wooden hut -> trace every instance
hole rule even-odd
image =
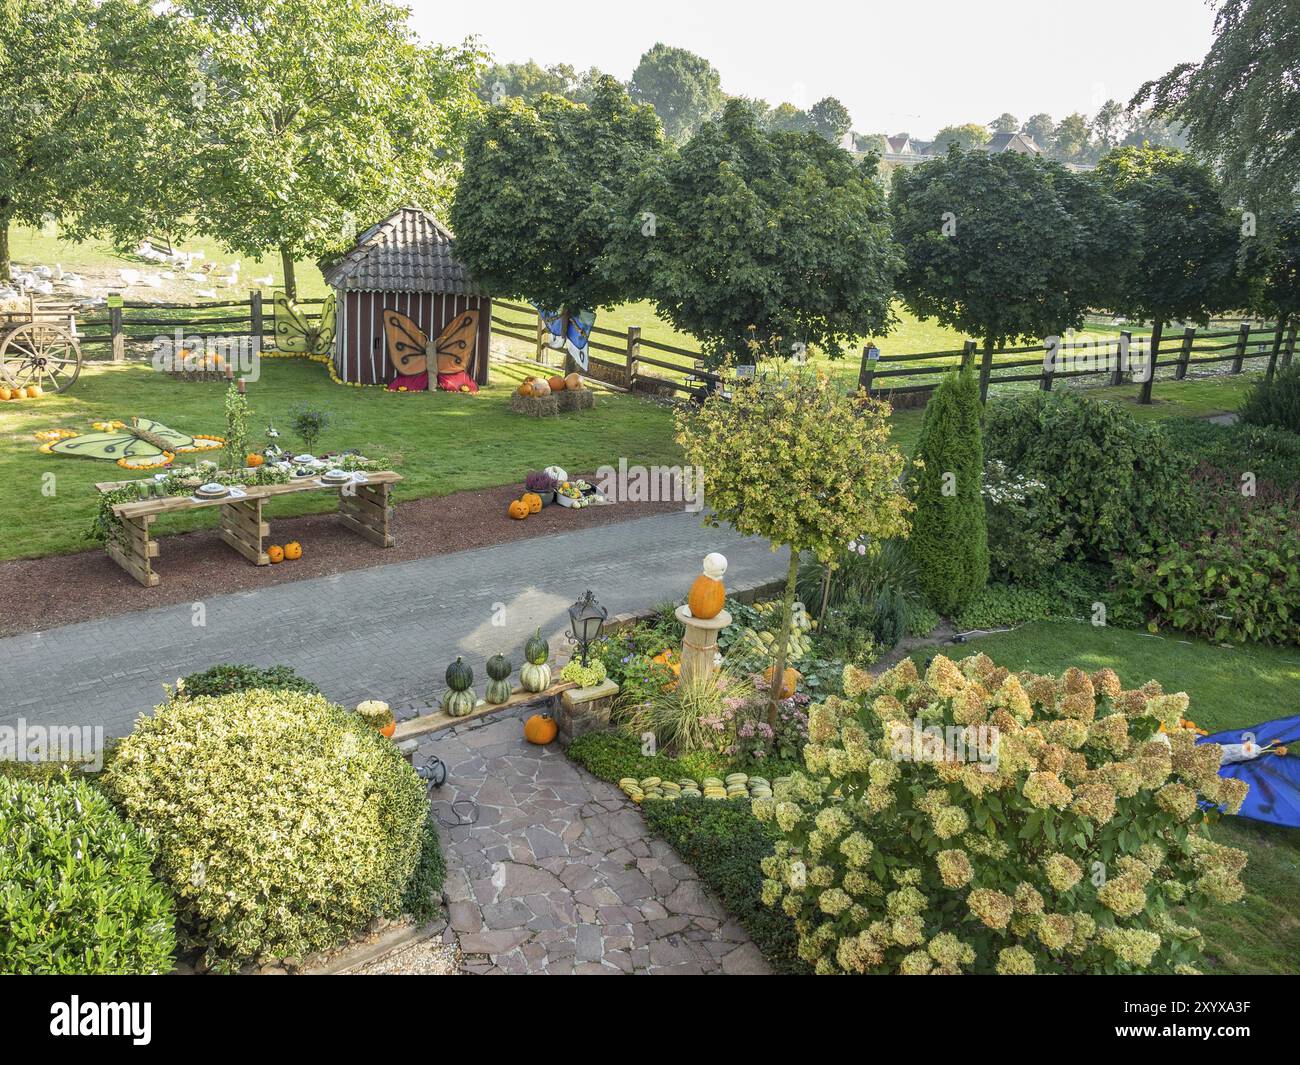
[[[490,342],[491,298],[473,282],[466,267],[454,255],[454,237],[434,217],[417,207],[403,207],[361,234],[352,248],[337,258],[321,263],[324,279],[336,293],[338,318],[333,360],[337,377],[348,383],[392,385],[397,380],[407,381],[403,368],[394,364],[393,341],[386,327],[385,312],[394,311],[411,321],[431,346],[467,312],[476,312],[476,329],[460,331],[466,374],[477,384],[487,383]],[[432,361],[428,368],[429,388],[436,387]]]

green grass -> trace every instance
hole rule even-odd
[[[592,471],[625,455],[630,463],[680,463],[669,410],[638,398],[602,392],[594,409],[549,419],[533,419],[510,412],[507,400],[522,370],[493,366],[491,384],[472,397],[440,392],[397,395],[378,388],[347,388],[332,382],[324,365],[298,359],[264,359],[260,380],[249,386],[252,444],[259,445],[268,422],[280,429],[282,447],[301,447],[288,431],[289,411],[303,403],[328,411],[332,422],[316,446],[320,452],[352,448],[389,459],[405,479],[395,490],[398,501],[521,482],[527,472],[555,463],[573,471]],[[70,392],[0,405],[0,472],[4,486],[0,515],[0,560],[67,553],[93,546],[82,537],[94,513],[94,483],[138,476],[107,462],[41,453],[35,432],[60,427],[89,432],[92,421],[145,415],[182,432],[224,435],[223,384],[172,380],[143,364],[90,365]],[[335,505],[325,494],[303,493],[268,503],[273,518],[328,511]],[[216,524],[214,513],[194,512],[160,519],[156,528],[163,534]]]
[[[952,658],[982,651],[1007,669],[1057,673],[1072,665],[1088,670],[1113,667],[1127,687],[1155,678],[1169,691],[1186,691],[1190,698],[1189,717],[1210,732],[1255,724],[1296,712],[1296,692],[1300,690],[1300,650],[1257,647],[1229,649],[1191,640],[1155,637],[1131,631],[1066,622],[1043,622],[942,650]],[[1226,817],[1210,830],[1218,841],[1247,850],[1250,857],[1244,876],[1248,897],[1240,904],[1206,910],[1199,924],[1208,941],[1203,965],[1208,970],[1237,974],[1300,973],[1300,831]],[[935,651],[929,649],[915,655],[919,665]]]

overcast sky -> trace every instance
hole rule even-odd
[[[838,97],[848,108],[860,133],[901,131],[926,138],[945,125],[970,121],[986,123],[1007,110],[1023,119],[1044,110],[1058,119],[1075,110],[1090,114],[1109,96],[1126,103],[1137,87],[1181,61],[1201,59],[1210,44],[1214,10],[1203,0],[887,0],[798,0],[663,0],[622,5],[616,0],[494,0],[489,4],[454,4],[441,0],[406,0],[426,41],[453,42],[475,34],[497,60],[571,64],[582,71],[593,65],[626,81],[642,53],[657,41],[690,49],[708,58],[720,70],[724,92],[807,106],[826,95]]]

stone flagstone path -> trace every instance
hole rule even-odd
[[[479,720],[422,740],[416,756],[417,767],[436,754],[448,767],[448,783],[433,793],[435,814],[444,822],[457,820],[450,802],[468,797],[478,803],[478,823],[450,828],[440,825],[446,856],[450,930],[458,938],[466,972],[578,974],[758,974],[770,971],[757,948],[668,844],[650,835],[638,809],[614,787],[587,774],[567,758],[556,743],[541,748],[524,741],[521,720],[533,711],[521,710]]]

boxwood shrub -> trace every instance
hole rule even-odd
[[[182,687],[184,694],[190,697],[222,695],[254,689],[297,691],[312,694],[319,694],[319,689],[311,682],[300,676],[291,667],[280,665],[269,667],[235,664],[220,664],[203,671],[191,674],[183,678]]]
[[[424,785],[396,748],[356,716],[318,695],[257,689],[224,696],[174,699],[139,721],[103,774],[103,787],[135,823],[146,826],[157,836],[160,872],[175,894],[189,932],[209,945],[208,963],[225,967],[259,955],[295,956],[330,947],[356,933],[375,916],[398,914],[421,852],[428,810]]]
[[[152,974],[170,971],[175,943],[175,916],[170,892],[151,873],[154,850],[145,834],[122,819],[101,793],[84,780],[69,775],[56,780],[18,780],[0,775],[0,974]]]

